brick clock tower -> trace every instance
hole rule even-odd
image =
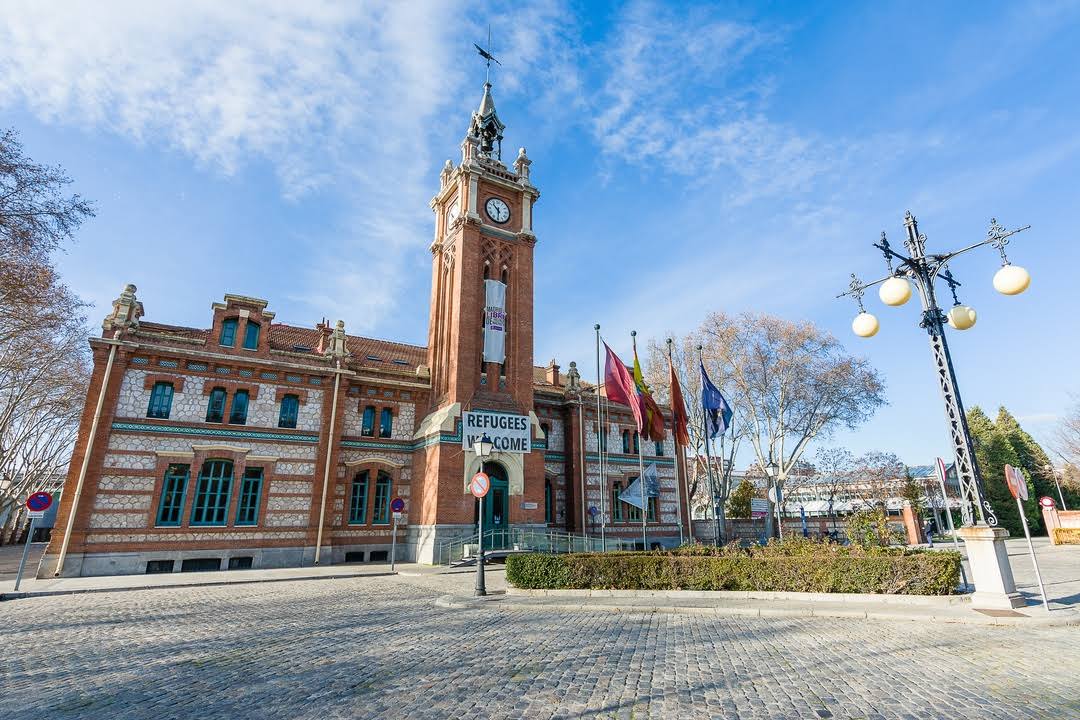
[[[490,82],[485,82],[482,99],[461,145],[460,165],[447,161],[440,174],[440,189],[430,203],[435,215],[435,236],[432,245],[432,286],[428,348],[432,402],[429,412],[418,428],[410,514],[411,538],[418,562],[436,562],[439,542],[474,533],[478,512],[474,498],[467,492],[467,480],[482,467],[492,477],[492,489],[484,503],[484,530],[544,525],[544,460],[542,447],[532,450],[532,441],[544,438],[533,408],[533,255],[536,242],[532,222],[533,207],[540,193],[530,182],[530,162],[523,147],[509,170],[502,162],[501,153],[504,126],[496,112]],[[501,446],[483,461],[474,455],[462,420],[481,424]],[[505,429],[528,438],[505,439]],[[519,452],[524,441],[529,452]]]

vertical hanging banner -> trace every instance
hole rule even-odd
[[[505,305],[506,285],[498,280],[486,279],[485,286],[484,334],[483,358],[485,362],[503,363],[505,359],[505,341],[506,319]]]

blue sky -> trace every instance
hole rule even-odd
[[[884,229],[899,243],[905,209],[915,213],[931,248],[950,249],[982,239],[992,215],[1008,226],[1033,225],[1009,246],[1010,258],[1033,273],[1032,289],[1014,299],[995,294],[990,283],[999,260],[991,249],[971,254],[954,266],[964,300],[980,312],[976,328],[950,337],[966,405],[1007,406],[1043,440],[1080,386],[1076,324],[1080,137],[1080,5],[1073,3],[562,3],[529,3],[242,3],[125,3],[63,8],[32,2],[10,9],[0,30],[0,125],[16,127],[34,159],[64,165],[99,211],[59,263],[71,287],[94,304],[95,324],[125,282],[136,282],[149,320],[205,326],[210,304],[228,291],[267,298],[281,321],[302,324],[343,317],[350,332],[421,343],[426,340],[432,196],[442,162],[454,157],[482,88],[484,66],[471,50],[491,22],[496,55],[495,100],[507,128],[506,155],[525,144],[542,197],[536,209],[536,360],[593,365],[592,324],[599,321],[613,340],[635,328],[644,339],[692,329],[710,310],[760,310],[816,322],[873,362],[887,378],[889,403],[861,430],[831,439],[855,450],[891,449],[913,464],[949,451],[928,348],[913,305],[891,310],[868,298],[883,327],[871,341],[850,334],[854,304],[834,299],[852,271],[870,280],[884,265],[870,245]]]

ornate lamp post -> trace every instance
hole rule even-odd
[[[477,568],[474,591],[474,596],[486,596],[485,563],[483,537],[483,498],[479,498],[478,536],[478,547]],[[484,433],[481,438],[474,442],[473,449],[476,456],[481,460],[480,469],[483,470],[484,458],[490,457],[493,447],[493,443],[488,435]]]
[[[961,285],[951,274],[949,264],[955,257],[989,244],[1000,252],[1002,265],[992,280],[995,289],[1006,295],[1020,294],[1030,285],[1030,275],[1023,268],[1010,264],[1005,252],[1010,237],[1030,227],[1006,230],[993,218],[986,239],[955,251],[938,254],[926,254],[926,235],[919,234],[916,219],[908,211],[904,221],[907,236],[904,243],[909,255],[904,255],[891,248],[884,231],[875,246],[883,253],[888,269],[886,277],[865,284],[852,273],[849,290],[836,297],[852,296],[860,309],[851,327],[859,337],[872,337],[878,330],[878,320],[863,308],[862,298],[868,288],[880,285],[879,298],[889,306],[903,305],[911,296],[910,282],[914,282],[922,304],[921,326],[928,334],[936,375],[943,398],[946,418],[954,450],[962,500],[963,532],[977,588],[974,600],[978,601],[982,585],[987,587],[982,599],[984,606],[1016,606],[1018,599],[1004,546],[999,546],[1008,533],[996,527],[997,519],[989,502],[977,463],[944,330],[946,324],[958,330],[965,330],[975,325],[975,310],[959,302],[955,289]],[[947,314],[937,304],[934,282],[939,279],[947,284],[955,302]]]

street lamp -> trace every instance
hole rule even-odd
[[[879,285],[879,297],[889,306],[903,305],[911,296],[910,282],[915,283],[923,308],[920,326],[928,332],[933,357],[955,453],[957,472],[960,483],[964,525],[997,525],[997,519],[986,497],[983,481],[974,456],[973,447],[944,331],[945,323],[958,330],[967,330],[975,324],[976,314],[974,309],[959,302],[956,291],[960,284],[950,273],[949,264],[955,257],[987,244],[999,250],[1003,266],[994,277],[993,286],[1005,295],[1019,294],[1030,285],[1030,276],[1024,268],[1010,264],[1005,252],[1010,237],[1030,227],[1006,230],[993,218],[985,240],[952,252],[928,255],[925,248],[926,236],[919,233],[916,219],[908,211],[904,221],[907,237],[904,244],[911,255],[906,256],[893,250],[882,231],[880,242],[873,245],[883,253],[889,273],[883,278],[866,284],[851,274],[850,289],[836,297],[850,296],[855,299],[860,311],[853,324],[853,331],[861,337],[872,337],[878,330],[878,320],[863,308],[862,298],[868,288]],[[943,312],[936,301],[935,282],[939,279],[947,283],[955,304],[948,313]]]
[[[1045,472],[1050,473],[1054,479],[1059,494],[1059,498],[1061,502],[1063,511],[1067,511],[1067,507],[1063,495],[1058,474],[1051,464],[1046,464],[1043,468]]]
[[[486,596],[485,562],[482,530],[483,518],[483,497],[479,501],[477,568],[474,591],[474,596]],[[484,464],[483,459],[490,456],[494,445],[489,437],[485,432],[481,438],[473,442],[473,452],[480,460],[480,470],[482,473]]]

